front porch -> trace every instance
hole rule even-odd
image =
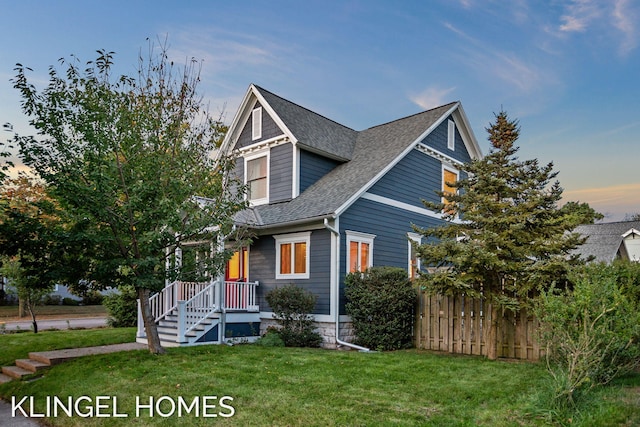
[[[168,347],[208,344],[219,344],[231,341],[252,341],[258,338],[260,333],[260,315],[256,297],[257,282],[226,281],[217,280],[208,282],[195,282],[175,281],[150,298],[151,313],[155,320],[162,345]],[[137,342],[147,343],[139,300],[138,303],[138,321]]]

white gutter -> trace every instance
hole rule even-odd
[[[324,217],[324,227],[332,233],[333,233],[336,238],[336,244],[335,248],[336,258],[333,263],[335,272],[333,279],[335,282],[335,297],[333,303],[334,303],[335,321],[335,335],[336,345],[340,345],[350,347],[358,350],[362,352],[370,352],[371,349],[343,341],[339,339],[339,314],[340,276],[339,262],[340,260],[340,234],[336,229],[329,225],[328,219]]]

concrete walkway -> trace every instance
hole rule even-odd
[[[118,344],[90,347],[29,353],[29,360],[36,361],[48,366],[52,366],[68,360],[90,355],[105,354],[124,351],[141,350],[149,348],[146,345],[137,343],[124,343]],[[45,425],[33,419],[26,418],[19,412],[13,416],[12,411],[11,402],[0,400],[0,425],[10,427],[32,427]]]
[[[37,320],[38,328],[39,331],[57,329],[57,330],[72,329],[89,329],[103,327],[107,326],[107,317],[87,317],[85,318],[55,319],[49,319]],[[29,320],[19,320],[21,321],[0,322],[0,329],[4,328],[8,331],[24,330],[28,331],[32,331],[32,322]]]

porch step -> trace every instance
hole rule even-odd
[[[0,373],[0,384],[8,382],[13,380],[13,378],[6,375]]]

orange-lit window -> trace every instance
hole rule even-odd
[[[452,184],[458,181],[458,172],[444,168],[443,169],[443,185],[442,190],[445,195],[443,198],[443,202],[445,205],[444,211],[448,213],[452,211],[453,207],[451,206],[451,202],[447,199],[446,195],[451,195],[455,194],[457,190]]]
[[[273,236],[276,240],[276,279],[305,279],[309,278],[309,262],[310,232],[285,235]]]
[[[350,231],[346,231],[348,252],[347,253],[347,263],[348,269],[347,273],[358,272],[358,271],[362,272],[373,266],[373,242],[375,235]]]
[[[248,250],[245,246],[238,251],[236,251],[227,263],[225,273],[225,281],[237,281],[240,279],[248,280]]]

